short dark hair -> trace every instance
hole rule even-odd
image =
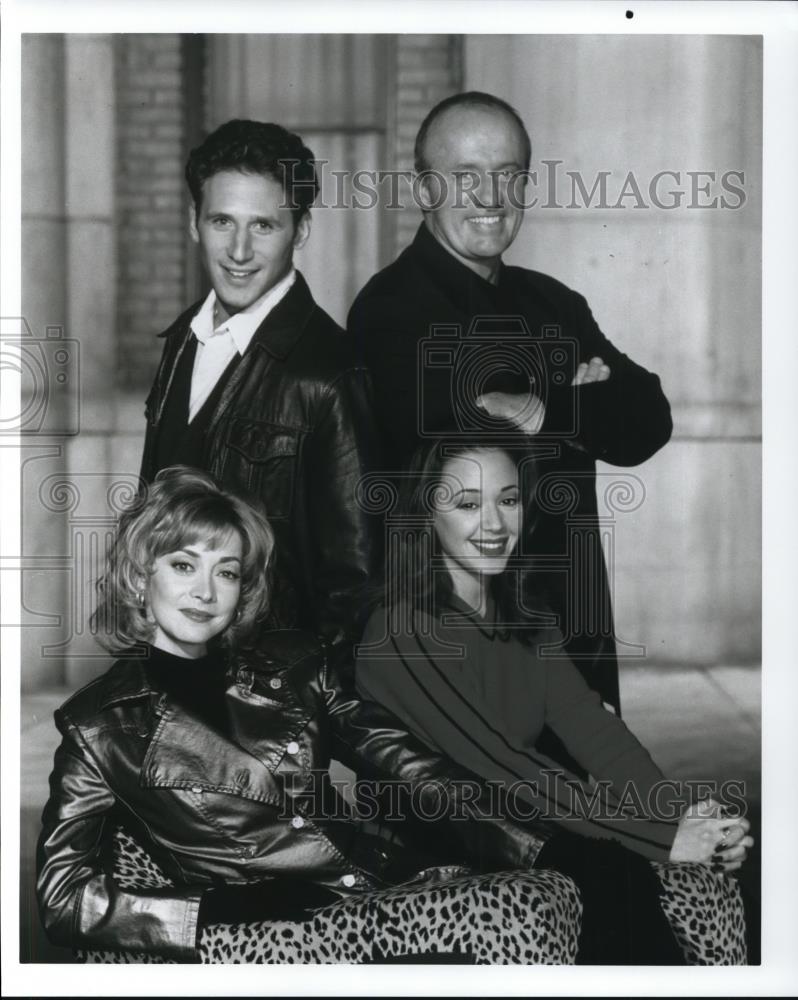
[[[246,174],[256,174],[270,177],[280,183],[284,192],[286,206],[292,209],[295,225],[310,209],[319,191],[314,155],[299,136],[277,124],[235,119],[221,125],[190,153],[185,170],[186,179],[197,211],[201,208],[204,181],[221,171],[236,170]]]
[[[414,163],[416,172],[421,173],[431,168],[426,158],[425,147],[430,128],[441,115],[453,108],[488,108],[501,111],[513,119],[517,125],[523,138],[525,159],[524,168],[528,170],[531,160],[531,140],[520,114],[509,103],[498,97],[484,92],[470,91],[453,95],[443,100],[433,107],[422,123],[416,136],[414,152]]]

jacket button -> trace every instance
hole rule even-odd
[[[297,829],[301,829],[305,824],[305,820],[300,816],[294,816],[291,820],[291,824],[293,828]]]
[[[296,755],[299,751],[299,745],[296,741],[292,741],[287,744],[286,752],[291,755]]]
[[[253,857],[255,855],[256,851],[255,847],[251,846],[246,846],[241,849],[241,853],[242,857],[249,858]]]
[[[193,785],[191,788],[192,793],[199,794],[200,794],[204,791],[203,790],[202,786],[198,785]]]
[[[282,685],[282,681],[278,678],[272,678],[269,682],[271,688],[276,690],[280,689]]]
[[[342,884],[348,888],[355,886],[356,879],[353,874],[345,874],[341,879]]]

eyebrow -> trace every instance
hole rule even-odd
[[[200,554],[194,550],[186,548],[184,549],[176,550],[197,559],[201,558]],[[232,562],[236,562],[240,563],[241,559],[238,557],[228,556],[220,559],[217,563]]]
[[[479,494],[483,491],[477,488],[464,488],[453,494],[453,497],[468,493],[474,493]],[[501,488],[500,493],[503,493],[512,490],[520,489],[517,484],[510,484]]]
[[[278,216],[264,215],[251,216],[246,220],[249,224],[256,223],[267,223],[273,225],[278,225],[282,223]],[[235,217],[235,213],[221,208],[217,209],[208,208],[207,213],[207,218],[212,218],[221,216],[232,219]]]

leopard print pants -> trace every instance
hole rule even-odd
[[[210,926],[202,931],[198,947],[201,963],[338,964],[410,960],[438,955],[481,964],[574,964],[583,904],[572,881],[557,871],[541,870],[461,877],[438,883],[399,886],[389,890],[350,898],[318,911],[311,920],[301,923],[279,921]],[[745,930],[740,892],[735,880],[712,872],[698,864],[654,864],[663,888],[662,907],[685,954],[688,965],[740,965],[746,962]],[[114,853],[114,877],[124,888],[158,888],[171,884],[149,855],[128,834],[117,832]],[[79,952],[79,959],[92,963],[162,963],[170,961],[156,955],[116,951]]]

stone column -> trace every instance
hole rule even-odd
[[[23,42],[23,311],[34,339],[42,340],[41,356],[47,395],[46,418],[38,435],[27,435],[23,463],[23,555],[27,567],[23,579],[24,618],[23,687],[27,690],[58,683],[73,685],[101,668],[93,642],[86,651],[72,640],[84,630],[88,591],[97,566],[89,567],[75,522],[107,511],[108,471],[114,472],[108,445],[115,417],[114,64],[113,35],[28,35]]]
[[[64,36],[40,34],[24,36],[22,52],[22,312],[32,339],[31,358],[36,354],[35,343],[45,341],[48,327],[52,333],[66,328],[67,310],[66,225],[65,221]],[[38,503],[38,481],[54,467],[64,467],[63,437],[31,434],[23,438],[22,467],[22,548],[26,567],[22,579],[22,683],[24,691],[64,682],[64,664],[61,658],[44,659],[41,655],[41,643],[58,631],[53,628],[63,599],[63,573],[56,574],[46,566],[48,560],[64,552],[64,528]],[[39,377],[22,386],[42,394],[43,408],[30,407],[47,422],[60,423],[58,395],[48,397],[48,373],[42,368],[31,368]]]

